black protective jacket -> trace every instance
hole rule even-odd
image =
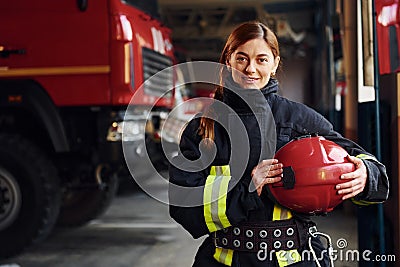
[[[369,154],[357,144],[343,137],[333,130],[332,125],[322,115],[302,104],[291,101],[276,94],[278,90],[278,81],[272,78],[265,88],[258,90],[237,88],[236,84],[230,80],[224,85],[231,90],[224,89],[223,103],[230,108],[220,108],[214,106],[214,111],[216,122],[214,128],[215,136],[216,154],[211,154],[212,160],[204,156],[207,152],[207,148],[202,149],[203,143],[198,133],[200,118],[195,118],[189,123],[183,133],[181,138],[179,155],[173,160],[170,169],[170,183],[188,188],[203,187],[210,172],[210,166],[230,165],[232,178],[226,202],[226,215],[232,225],[247,221],[259,222],[272,220],[272,211],[274,204],[265,191],[259,196],[251,187],[251,170],[263,159],[272,158],[277,149],[281,147],[293,139],[304,135],[316,133],[336,143],[345,149],[350,155]],[[210,234],[204,219],[204,207],[193,199],[202,199],[201,193],[189,193],[170,188],[170,216],[180,224],[195,238]],[[364,160],[368,175],[367,184],[364,191],[355,198],[370,202],[381,202],[387,199],[389,186],[385,166],[375,160]],[[215,261],[213,256],[215,248],[209,236],[198,250],[194,266],[225,266]],[[232,266],[276,266],[276,262],[261,262],[252,253],[234,252]],[[241,137],[237,132],[244,133],[239,128],[240,123],[244,124],[248,136]],[[311,218],[294,213],[295,218],[306,221]],[[244,143],[249,145],[249,153],[245,152],[246,146],[240,146]],[[314,239],[316,249],[320,249],[320,243]],[[313,266],[313,263],[304,263],[304,266]],[[243,156],[247,161],[243,166]],[[270,138],[275,138],[271,144]]]

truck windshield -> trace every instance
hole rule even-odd
[[[120,0],[124,3],[135,7],[147,13],[153,17],[155,18],[159,18],[158,7],[158,0]]]

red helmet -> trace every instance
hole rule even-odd
[[[319,136],[313,137],[307,136],[292,141],[279,149],[275,156],[278,161],[283,164],[284,169],[282,181],[277,183],[268,185],[269,192],[276,201],[283,206],[300,213],[317,214],[329,212],[335,207],[342,202],[341,198],[334,186],[344,181],[339,178],[341,174],[348,173],[355,170],[355,166],[347,158],[348,153],[341,147],[335,143]]]

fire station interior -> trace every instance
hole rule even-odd
[[[54,47],[59,48],[71,48],[59,41],[70,33],[80,32],[79,36],[84,37],[91,42],[93,35],[104,41],[101,47],[96,47],[90,58],[97,64],[103,60],[105,64],[88,68],[86,62],[83,71],[80,66],[72,68],[57,65],[56,71],[50,68],[33,68],[37,72],[27,75],[37,76],[49,85],[55,84],[54,75],[59,74],[63,75],[63,79],[70,79],[76,82],[75,86],[67,87],[67,82],[60,83],[68,89],[62,90],[55,89],[51,92],[61,100],[66,96],[74,95],[68,91],[77,88],[73,99],[80,103],[80,94],[84,95],[84,90],[78,91],[82,82],[78,78],[85,77],[88,81],[90,91],[97,97],[97,86],[111,87],[104,91],[103,97],[107,100],[101,99],[97,102],[93,100],[96,106],[92,107],[85,102],[84,108],[78,105],[77,109],[69,103],[64,106],[60,104],[62,112],[66,114],[67,122],[71,124],[71,136],[76,137],[72,122],[76,122],[77,128],[83,132],[98,132],[97,128],[84,131],[86,126],[86,118],[76,111],[86,110],[91,122],[95,120],[94,113],[103,119],[103,109],[97,107],[109,102],[118,105],[112,108],[112,112],[106,112],[111,114],[113,118],[107,118],[107,122],[102,122],[100,126],[107,125],[104,131],[107,140],[100,140],[102,144],[113,144],[110,150],[99,151],[107,155],[117,153],[121,148],[120,143],[123,139],[122,132],[123,118],[125,114],[132,116],[126,116],[126,120],[132,122],[132,133],[139,132],[139,127],[143,130],[140,134],[141,141],[147,141],[146,136],[149,132],[157,134],[158,142],[162,136],[158,131],[151,128],[144,117],[141,105],[147,104],[151,99],[155,99],[154,95],[142,97],[137,113],[124,113],[126,105],[130,104],[131,93],[135,91],[137,86],[160,70],[163,70],[174,63],[205,61],[218,62],[223,47],[230,32],[242,22],[257,20],[267,25],[274,31],[278,38],[280,49],[280,65],[276,75],[279,82],[279,90],[278,94],[291,100],[302,103],[316,110],[332,123],[334,130],[349,139],[354,141],[367,151],[375,155],[377,159],[385,165],[388,174],[390,187],[389,197],[386,202],[360,206],[349,200],[344,201],[331,212],[322,215],[314,216],[315,221],[322,226],[321,230],[330,234],[335,249],[340,248],[358,249],[359,252],[374,252],[364,256],[381,255],[395,255],[396,261],[400,260],[400,188],[399,181],[400,173],[399,169],[400,163],[399,157],[400,151],[400,50],[400,5],[399,0],[188,0],[119,0],[116,6],[128,4],[135,6],[135,14],[138,13],[137,17],[116,13],[111,9],[106,9],[112,6],[112,1],[105,1],[98,7],[107,11],[103,15],[112,15],[118,18],[109,19],[108,17],[96,16],[105,25],[108,18],[111,23],[109,29],[99,27],[97,32],[90,28],[94,23],[89,23],[83,32],[67,27],[68,31],[55,31],[56,41]],[[46,51],[39,45],[27,53],[19,47],[9,48],[0,43],[0,59],[9,61],[22,62],[21,55],[32,56],[37,51],[42,52]],[[215,85],[203,83],[193,83],[187,85],[184,91],[186,99],[208,96],[212,98]],[[73,11],[80,13],[67,22],[75,21],[79,18],[86,18],[84,14],[91,14],[90,5],[96,3],[96,0],[68,0],[68,5],[74,2]],[[97,141],[88,134],[83,141],[79,138],[72,144],[86,152],[93,159],[102,163],[102,157],[89,146]],[[140,232],[143,222],[139,221],[139,241],[131,240],[128,234],[126,238],[126,244],[147,242],[146,234],[156,232],[156,228],[167,227],[161,231],[169,231],[169,225],[165,226],[163,221],[150,225],[149,231]],[[400,266],[397,262],[373,261],[367,261],[361,257],[355,262],[346,261],[343,266]],[[136,56],[132,44],[135,40],[138,47],[142,40],[146,45],[150,44],[154,46],[151,50],[144,46],[138,50],[141,54],[147,53],[140,61],[132,63]],[[95,190],[103,192],[102,172],[103,168],[96,168],[103,165],[93,165],[96,172],[96,187],[89,183]],[[6,79],[15,78],[20,72],[7,65],[1,65],[0,69]],[[30,6],[34,1],[26,1],[29,5],[25,6],[21,1],[8,1],[15,4],[20,15],[31,11]],[[75,155],[80,154],[80,150],[72,150],[73,154],[65,155],[62,149],[60,159],[73,157],[72,166],[81,166],[80,158],[75,159]],[[171,30],[172,44],[169,39],[163,39],[163,33],[154,26],[161,27],[158,19]],[[145,254],[145,248],[140,247],[137,253],[123,252],[131,255],[158,255],[160,251],[155,247]],[[137,39],[133,38],[134,29],[133,25],[138,28],[145,26],[148,40],[144,40],[140,33],[136,34]],[[7,105],[19,105],[23,97],[12,94],[8,99]],[[167,107],[158,110],[158,125],[162,120],[164,115],[170,111]],[[68,175],[70,168],[74,172],[72,178],[78,178],[74,168],[69,165],[59,164]],[[5,117],[1,125],[14,125],[13,120],[8,118],[18,118],[23,116]],[[58,214],[45,210],[46,206],[37,204],[39,209],[55,218]],[[114,46],[119,49],[117,53],[108,52],[104,53],[102,49]],[[167,238],[169,243],[176,241],[168,237],[162,236],[161,239],[153,239],[156,245]],[[168,85],[173,85],[172,70],[162,82],[168,81]],[[145,215],[139,214],[132,211],[134,219],[147,219]],[[109,93],[112,86],[106,82],[105,77],[119,86],[112,88],[114,93]],[[100,197],[115,194],[117,184],[110,194],[104,194],[99,197],[100,205],[105,202]],[[61,2],[57,4],[46,6],[46,10],[58,9]],[[0,186],[0,204],[6,204],[5,199]],[[132,154],[137,155],[145,154],[142,146]],[[166,251],[171,258],[175,257],[171,245]],[[150,65],[157,66],[155,72],[146,73],[145,69],[150,69]],[[16,224],[18,232],[24,230],[26,224]],[[38,216],[40,224],[50,225],[45,219]],[[79,209],[83,202],[91,202],[85,199],[81,202],[77,201],[75,207]],[[51,15],[55,22],[59,20],[59,13],[55,13]],[[84,48],[89,53],[92,49],[92,45],[85,44]],[[108,40],[106,36],[115,34],[116,40]],[[12,31],[13,26],[11,22],[7,27],[7,33]],[[9,35],[24,36],[18,30]],[[35,139],[43,139],[39,131],[35,134]],[[162,50],[168,50],[168,57],[159,53]],[[33,210],[26,208],[24,212],[35,215]],[[30,237],[35,235],[30,233],[27,243],[36,240]],[[126,246],[119,240],[115,240],[119,247]],[[80,63],[78,54],[71,59]],[[22,216],[20,222],[27,223],[29,220]],[[162,153],[155,149],[154,153],[162,158]],[[43,59],[44,61],[53,59],[53,54]],[[76,191],[80,190],[88,183],[82,183]],[[173,138],[179,138],[179,134],[173,131]],[[46,20],[40,21],[39,25],[46,26]],[[2,241],[0,235],[0,248],[7,242]],[[46,204],[51,207],[59,204],[50,205],[46,195]],[[130,206],[134,208],[136,203],[126,202]],[[60,53],[62,57],[69,59],[67,54]],[[38,187],[48,185],[37,182]],[[27,126],[37,126],[33,121]],[[37,232],[47,232],[38,227]],[[71,187],[75,191],[75,184],[71,182]],[[139,266],[161,266],[160,264],[148,265]],[[118,67],[111,71],[110,65]],[[24,162],[23,166],[28,169],[29,165]],[[135,122],[132,117],[141,117]],[[31,189],[27,186],[26,192],[30,193]],[[53,258],[64,258],[58,254]],[[30,70],[23,65],[23,71]],[[138,202],[144,202],[141,195]],[[97,61],[97,55],[101,55],[101,59]],[[21,144],[20,154],[24,154]],[[12,214],[12,222],[17,217]],[[122,207],[116,210],[125,212]],[[85,242],[90,238],[84,235]],[[116,175],[108,175],[111,177],[116,179]],[[139,207],[139,211],[148,209]],[[150,88],[151,83],[144,83]],[[116,92],[120,93],[122,97],[118,97]],[[110,34],[106,30],[115,31]],[[174,50],[175,58],[171,58]],[[133,144],[136,139],[129,140]],[[85,266],[93,266],[92,262]],[[2,37],[0,33],[0,41],[3,42]],[[167,212],[167,218],[172,220]],[[10,235],[10,241],[15,238]],[[66,246],[69,254],[70,247]],[[344,245],[338,241],[345,241]],[[41,14],[37,13],[35,19]],[[139,80],[136,85],[135,78]],[[88,143],[87,148],[83,143]],[[98,194],[93,194],[95,199]],[[99,254],[104,254],[102,249]],[[64,259],[69,261],[69,256]],[[147,12],[149,16],[142,14]],[[84,33],[90,33],[87,37]],[[24,132],[31,134],[29,130]],[[81,190],[77,195],[81,196]],[[189,242],[195,242],[191,238]],[[74,40],[80,38],[69,38]],[[141,113],[143,116],[136,116]],[[166,163],[163,167],[169,166]],[[25,21],[22,25],[27,25]],[[167,87],[163,85],[157,87]],[[29,114],[29,118],[34,115]],[[174,226],[178,227],[174,221]],[[98,81],[97,76],[101,77]],[[123,104],[123,110],[120,109]],[[21,126],[22,130],[26,129]],[[0,226],[0,234],[2,230]]]
[[[172,35],[178,58],[182,62],[194,60],[218,61],[226,37],[236,24],[250,20],[259,20],[270,26],[278,36],[281,52],[281,66],[277,74],[280,85],[280,94],[290,99],[309,105],[325,116],[334,125],[334,129],[346,137],[356,141],[367,150],[375,154],[387,167],[391,188],[389,200],[384,204],[360,208],[347,201],[337,208],[336,215],[332,216],[331,227],[339,231],[356,226],[350,234],[360,248],[389,253],[399,251],[399,224],[398,151],[399,137],[397,128],[399,123],[398,102],[399,81],[396,71],[382,72],[374,71],[373,62],[378,56],[374,57],[372,28],[362,27],[373,23],[365,19],[371,14],[372,1],[298,0],[270,0],[248,1],[208,0],[159,0],[159,12],[164,23],[172,29]],[[370,53],[359,53],[357,47],[362,47]],[[373,95],[379,92],[379,101],[374,100]],[[191,93],[195,95],[197,85],[193,85]],[[398,55],[393,53],[394,60],[398,60]],[[364,68],[358,68],[363,60]],[[374,266],[364,262],[362,266]]]

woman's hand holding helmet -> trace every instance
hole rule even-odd
[[[340,179],[346,180],[351,179],[351,180],[335,185],[339,195],[343,195],[342,198],[343,200],[351,198],[357,195],[363,191],[366,185],[367,177],[367,170],[365,165],[363,161],[357,157],[351,156],[347,156],[348,160],[354,164],[356,168],[353,172],[341,175]]]
[[[261,195],[262,189],[265,184],[269,184],[281,181],[283,171],[282,166],[283,168],[283,164],[279,163],[277,159],[268,159],[262,161],[253,169],[251,174],[253,183],[254,183],[255,187],[257,190],[258,195]]]

